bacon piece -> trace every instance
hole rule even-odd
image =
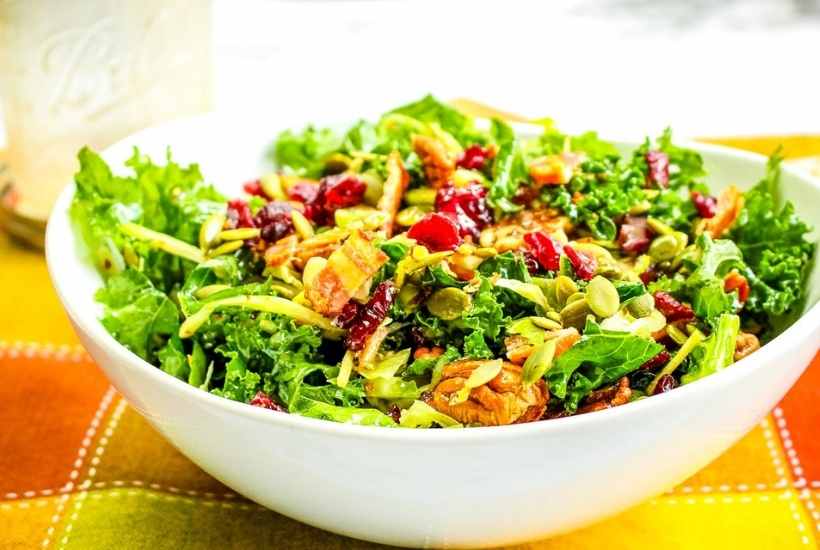
[[[330,254],[326,265],[316,276],[309,286],[305,288],[305,296],[311,303],[314,310],[328,317],[336,317],[342,310],[347,302],[355,295],[356,291],[374,275],[389,258],[372,244],[369,238],[361,230],[355,230],[339,249]]]
[[[401,205],[402,198],[409,181],[409,176],[403,165],[400,155],[397,151],[392,151],[388,157],[386,165],[387,171],[387,177],[384,183],[383,193],[377,204],[377,208],[381,211],[388,215],[383,227],[387,238],[392,237],[396,215]]]

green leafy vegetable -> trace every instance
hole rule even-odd
[[[591,322],[588,323],[580,340],[559,357],[547,374],[550,390],[553,394],[564,401],[565,408],[569,411],[574,412],[582,398],[593,390],[613,382],[635,370],[662,350],[662,346],[654,341],[627,333],[606,331]]]
[[[109,278],[107,285],[97,292],[96,299],[105,305],[105,309],[102,324],[119,342],[147,361],[152,361],[158,348],[164,344],[168,337],[175,334],[179,326],[179,313],[175,305],[165,294],[154,287],[146,276],[131,268]]]
[[[723,369],[732,363],[735,350],[735,344],[740,325],[740,320],[738,316],[733,314],[722,314],[718,319],[715,330],[699,347],[693,354],[696,356],[695,366],[684,375],[681,380],[684,384],[688,383]]]

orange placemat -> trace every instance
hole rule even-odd
[[[363,548],[378,547],[309,527],[252,504],[208,476],[169,445],[121,398],[78,344],[49,282],[41,254],[16,247],[0,232],[0,422],[0,548],[273,548]],[[820,442],[815,431],[820,422],[820,354],[786,399],[736,446],[676,489],[604,522],[561,537],[525,545],[536,549],[733,548],[762,549],[816,548],[820,526]],[[811,154],[820,154],[820,139],[815,138]],[[752,149],[755,143],[728,141]]]

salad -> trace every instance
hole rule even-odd
[[[280,412],[355,424],[417,428],[503,425],[544,420],[605,409],[675,389],[731,366],[789,325],[802,312],[805,278],[815,250],[807,227],[777,195],[780,156],[772,155],[764,178],[746,193],[733,186],[713,195],[699,153],[674,145],[669,131],[625,154],[593,133],[566,136],[545,120],[539,137],[521,139],[504,120],[475,120],[429,96],[386,113],[375,122],[361,120],[344,132],[313,126],[280,134],[269,151],[275,171],[243,185],[241,196],[227,199],[205,182],[196,165],[181,166],[168,157],[159,165],[136,150],[127,163],[131,176],[116,175],[94,151],[82,149],[71,216],[105,282],[95,297],[104,305],[103,325],[122,345],[167,373],[215,395]]]

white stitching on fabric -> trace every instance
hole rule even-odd
[[[803,501],[808,512],[811,514],[816,532],[820,532],[820,515],[811,497],[811,493],[805,489],[806,485],[813,487],[820,485],[820,483],[816,481],[807,482],[804,476],[804,471],[791,438],[784,412],[780,407],[776,407],[773,411],[774,416],[789,459],[795,478],[795,487],[804,489],[799,494],[799,498]]]
[[[52,517],[52,521],[41,544],[44,549],[50,544],[56,526],[59,522],[62,516],[66,503],[69,498],[69,493],[74,487],[74,480],[79,476],[79,472],[83,465],[87,449],[96,433],[101,421],[115,396],[116,392],[113,386],[109,386],[101,399],[100,403],[85,433],[73,465],[73,469],[69,474],[69,481],[59,491],[63,493],[58,503],[57,509]]]
[[[69,345],[65,344],[56,346],[50,343],[44,343],[32,341],[18,341],[8,342],[0,339],[0,359],[7,357],[13,359],[21,357],[28,358],[33,358],[52,359],[57,361],[78,363],[92,360],[83,347],[79,345]]]
[[[96,474],[96,467],[99,463],[99,459],[118,424],[120,418],[126,408],[127,402],[120,396],[119,401],[110,418],[103,435],[99,441],[93,457],[90,462],[90,466],[87,472],[86,479],[81,483],[80,488],[84,489],[90,485],[93,478]],[[73,525],[77,518],[87,495],[87,491],[83,490],[77,496],[74,501],[74,507],[72,513],[64,530],[65,535],[60,542],[60,548],[64,548],[68,542]]]
[[[102,481],[92,483],[91,486],[96,489],[102,489],[110,487],[123,487],[127,486],[138,487],[143,487],[147,486],[156,491],[164,491],[174,493],[179,493],[184,492],[180,489],[172,486],[164,486],[157,483],[150,483],[140,480],[130,480],[128,481],[118,480],[108,482]],[[7,501],[22,500],[25,498],[33,498],[37,496],[50,496],[56,493],[66,494],[67,493],[80,493],[84,488],[70,484],[70,486],[64,486],[57,490],[51,489],[36,491],[27,491],[23,493],[5,493],[3,500]],[[212,492],[204,492],[196,490],[184,490],[185,494],[198,497],[232,499],[239,497],[237,493],[230,491],[217,494]],[[87,484],[85,488],[86,489],[90,488]]]

